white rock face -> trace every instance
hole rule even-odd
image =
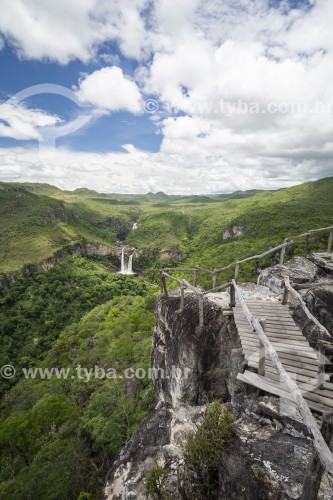
[[[222,500],[248,500],[299,499],[306,468],[313,451],[311,441],[304,433],[304,427],[299,416],[295,417],[289,406],[282,411],[279,398],[259,395],[235,379],[242,366],[242,351],[239,347],[239,338],[232,319],[223,316],[222,309],[228,298],[225,294],[212,294],[204,302],[204,329],[198,329],[198,307],[197,298],[191,291],[185,294],[184,310],[180,312],[180,299],[178,291],[170,292],[168,299],[160,296],[156,316],[156,328],[153,341],[152,360],[153,367],[164,370],[166,377],[154,379],[157,407],[146,417],[116,459],[109,474],[105,489],[105,497],[109,500],[146,499],[145,480],[154,465],[159,464],[164,467],[165,486],[168,492],[167,498],[178,500],[184,499],[182,491],[189,478],[183,459],[183,445],[186,434],[202,421],[208,402],[217,399],[227,402],[226,406],[234,414],[233,435],[225,444],[223,457],[218,466],[218,497]],[[247,298],[274,301],[279,299],[275,293],[263,286],[244,284],[241,289]],[[329,479],[325,475],[319,495],[326,500],[330,498]],[[185,368],[189,370],[189,377],[172,376],[172,370],[179,369],[183,374]]]
[[[244,228],[240,225],[233,225],[233,226],[227,229],[223,232],[223,240],[227,240],[231,238],[236,236],[236,237],[240,236],[243,232]]]

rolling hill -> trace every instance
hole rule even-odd
[[[74,191],[64,191],[46,184],[22,183],[0,183],[0,272],[16,271],[26,264],[38,262],[49,257],[57,250],[79,242],[97,242],[112,246],[123,243],[130,245],[139,250],[144,257],[141,261],[140,268],[161,265],[160,257],[172,262],[180,258],[188,264],[204,264],[211,268],[225,264],[231,259],[240,258],[279,242],[284,238],[308,229],[333,224],[333,176],[325,179],[275,191],[251,191],[205,196],[169,196],[163,193],[140,195],[104,194],[82,188]],[[135,221],[138,225],[137,230],[131,230]]]

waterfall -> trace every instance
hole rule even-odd
[[[132,254],[131,254],[129,258],[128,265],[127,274],[133,274],[132,268],[132,264],[133,258],[134,253]]]
[[[129,274],[131,275],[135,273],[133,273],[132,264],[133,260],[134,252],[129,257],[128,263],[126,265],[125,256],[125,250],[123,246],[121,256],[121,267],[120,274]]]
[[[132,227],[132,230],[136,230],[137,228],[137,223],[134,223]]]

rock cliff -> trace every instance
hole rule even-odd
[[[166,499],[188,499],[215,498],[226,500],[261,500],[296,499],[300,498],[305,471],[313,450],[312,443],[302,422],[290,403],[258,391],[237,381],[236,376],[243,366],[243,357],[240,342],[232,316],[224,315],[227,304],[223,294],[211,294],[204,300],[204,328],[199,327],[197,295],[187,291],[185,295],[184,308],[180,310],[180,299],[178,291],[174,291],[166,298],[161,296],[158,302],[152,352],[156,405],[155,410],[146,417],[116,459],[109,473],[105,488],[105,496],[108,500],[133,499],[146,499],[145,480],[154,465],[158,464],[163,467],[164,495]],[[192,487],[196,480],[187,469],[183,454],[184,441],[188,432],[193,431],[195,425],[200,425],[210,402],[219,399],[234,416],[231,435],[225,443],[223,458],[216,465],[211,489],[205,493],[194,492]],[[246,294],[273,295],[278,297],[281,293],[282,276],[287,272],[301,283],[323,279],[322,272],[314,262],[295,259],[282,269],[280,265],[265,271],[258,278],[265,286],[248,285],[243,288]],[[327,500],[333,498],[333,486],[329,477],[325,474],[321,485],[320,498]],[[328,316],[333,313],[330,300],[328,304]],[[318,307],[319,293],[312,311]],[[320,294],[321,300],[326,300],[326,295]]]

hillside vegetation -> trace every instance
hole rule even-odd
[[[333,177],[325,179],[277,191],[258,191],[241,192],[225,195],[181,197],[167,195],[163,193],[140,195],[100,194],[87,189],[78,189],[72,192],[62,191],[52,186],[41,184],[0,183],[0,272],[16,271],[26,264],[41,261],[60,248],[79,242],[93,241],[115,246],[118,240],[142,251],[141,269],[160,267],[160,252],[166,252],[171,265],[174,257],[182,257],[187,264],[203,264],[209,268],[219,267],[240,257],[245,257],[307,229],[333,224]],[[241,235],[235,236],[232,232],[232,227],[239,227]],[[132,227],[135,221],[139,228],[133,232]],[[225,234],[227,230],[231,231],[229,239]]]
[[[0,365],[13,365],[17,372],[13,378],[0,378],[0,498],[30,500],[101,500],[105,477],[117,453],[153,405],[152,383],[148,376],[155,304],[160,267],[201,265],[208,269],[218,268],[235,260],[263,251],[289,237],[312,228],[333,225],[333,177],[278,191],[252,191],[210,196],[169,196],[163,193],[140,195],[101,194],[87,189],[80,189],[70,192],[45,184],[0,183],[0,273],[7,273],[6,286],[0,287]],[[40,270],[19,275],[11,282],[11,272],[20,270],[24,265],[41,262],[57,251],[75,243],[98,242],[114,247],[125,244],[135,248],[134,268],[140,275],[128,276],[116,273],[116,257],[64,257],[49,271]],[[241,268],[241,278],[255,278],[255,264],[246,264]],[[144,370],[145,376],[128,379],[121,374],[128,368]],[[315,241],[316,248],[326,249],[328,235],[324,231]],[[85,379],[77,376],[78,366],[98,374]],[[99,371],[111,369],[117,371],[113,377],[99,377]],[[47,369],[50,376],[41,377],[38,369]],[[231,276],[227,273],[218,279],[224,281]],[[270,264],[270,258],[260,264]],[[31,370],[26,378],[24,370]]]
[[[6,289],[0,303],[0,366],[9,364],[15,367],[16,375],[8,380],[1,378],[0,433],[0,498],[15,499],[76,500],[82,492],[87,492],[90,499],[101,499],[105,477],[115,455],[153,405],[152,383],[148,376],[128,380],[121,375],[127,368],[148,370],[154,321],[156,288],[134,277],[111,274],[105,264],[96,258],[66,258],[47,273],[42,271],[16,281]],[[103,370],[110,371],[111,377],[103,377]],[[38,370],[47,369],[44,376]]]

